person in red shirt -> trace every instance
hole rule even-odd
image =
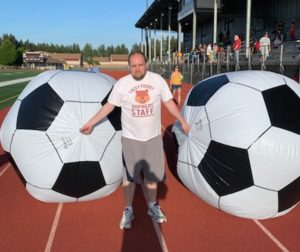
[[[260,44],[258,40],[256,38],[255,40],[252,47],[252,53],[258,53],[260,50]]]
[[[239,53],[241,48],[241,41],[238,35],[234,35],[234,42],[232,47],[235,54],[235,58],[238,62],[239,57]]]

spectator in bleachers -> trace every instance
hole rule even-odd
[[[283,35],[281,31],[279,30],[278,29],[274,42],[274,47],[275,49],[283,43]]]
[[[260,50],[260,44],[258,40],[259,39],[255,39],[255,40],[252,47],[252,55],[254,53],[258,53]]]
[[[223,44],[221,44],[220,43],[219,48],[220,62],[224,62],[225,58],[225,49]]]
[[[198,49],[199,54],[199,58],[202,62],[203,60],[204,58],[205,60],[206,54],[205,56],[206,52],[206,44],[199,44]]]
[[[191,63],[197,63],[198,61],[198,50],[199,49],[195,48],[191,51],[190,57],[191,59]]]
[[[235,60],[238,61],[239,59],[239,55],[241,47],[241,41],[238,35],[234,35],[234,42],[232,46],[233,52],[234,50]]]
[[[183,60],[183,55],[181,51],[178,51],[177,54],[178,64],[182,64]]]
[[[279,30],[283,35],[284,27],[284,23],[282,21],[278,21],[276,25],[274,33],[278,33]]]
[[[293,22],[290,24],[289,31],[289,36],[291,40],[295,40],[296,38],[296,26],[295,22]]]
[[[211,61],[212,52],[212,48],[211,43],[209,43],[206,48],[206,50],[207,62],[210,63]]]
[[[220,43],[224,44],[225,40],[225,36],[221,30],[220,33],[218,35],[219,43]]]
[[[259,42],[260,44],[261,59],[264,63],[265,61],[269,55],[269,53],[271,50],[271,43],[269,37],[268,32],[265,32],[264,36],[261,38]]]
[[[217,59],[219,51],[219,46],[215,43],[213,44],[212,55],[212,59],[211,59],[215,64],[217,61]]]

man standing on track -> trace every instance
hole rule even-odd
[[[157,184],[165,179],[165,170],[163,145],[161,131],[161,100],[168,110],[181,124],[183,131],[187,134],[189,131],[189,126],[180,113],[166,82],[160,75],[147,70],[147,61],[145,55],[141,52],[132,52],[128,58],[130,73],[116,82],[106,104],[99,110],[97,114],[88,121],[80,130],[84,134],[90,134],[94,126],[111,112],[112,112],[115,106],[121,107],[122,113],[121,119],[122,125],[122,147],[124,168],[123,183],[125,203],[125,207],[120,224],[120,229],[128,229],[132,227],[132,221],[134,217],[132,205],[135,191],[136,183],[141,183],[141,171],[143,171],[145,188],[147,193],[148,209],[147,213],[158,223],[166,222],[166,216],[161,210],[157,202]]]

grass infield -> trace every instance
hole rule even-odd
[[[40,71],[0,71],[0,82],[23,78],[35,76],[40,73],[42,72]]]
[[[0,87],[0,110],[12,105],[15,101],[24,88],[27,84],[29,82],[24,82],[13,85],[5,86],[4,87]]]
[[[28,81],[26,82],[22,82],[12,85],[11,85],[0,87],[0,110],[12,105],[15,101],[26,85],[27,85]],[[25,78],[35,76],[43,71],[33,70],[0,70],[0,82],[5,81],[16,80],[21,78]]]

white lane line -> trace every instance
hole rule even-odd
[[[14,96],[13,96],[6,99],[0,101],[0,103],[3,103],[10,100],[15,98],[19,96],[19,94]]]
[[[55,216],[50,233],[48,239],[44,252],[50,252],[52,247],[53,242],[55,235],[59,222],[60,217],[63,205],[63,203],[59,203],[57,208]]]
[[[7,85],[11,85],[24,82],[29,81],[34,78],[32,77],[25,77],[27,78],[13,79],[15,80],[4,81],[0,82],[0,87],[7,86]]]
[[[266,235],[279,247],[282,251],[287,252],[289,251],[274,235],[261,223],[257,220],[253,220],[256,224],[257,225],[261,228]]]
[[[163,252],[169,252],[169,251],[166,244],[165,240],[161,231],[160,228],[159,224],[154,221],[153,220],[151,217],[152,221],[155,231],[156,235],[158,239]],[[146,191],[144,187],[145,186],[141,186],[144,196],[145,200],[146,200],[146,204],[148,204]]]
[[[0,177],[7,171],[10,165],[10,163],[7,163],[1,171],[0,173]],[[2,167],[1,166],[1,168],[2,168]]]

